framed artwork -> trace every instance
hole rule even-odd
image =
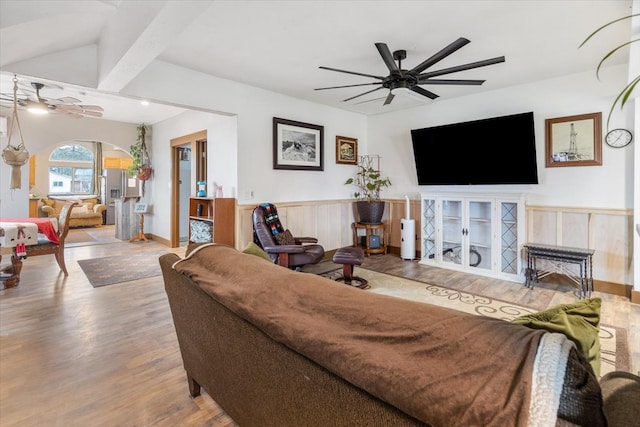
[[[336,164],[348,164],[357,165],[357,161],[358,157],[357,148],[358,141],[354,138],[345,137],[341,136],[336,136]]]
[[[545,120],[545,138],[546,144],[545,157],[546,167],[589,166],[602,165],[602,151],[601,112],[548,119]]]
[[[134,213],[138,213],[142,214],[147,213],[147,204],[145,203],[135,203],[134,208]]]
[[[306,170],[323,171],[323,136],[324,128],[321,126],[289,120],[273,117],[273,169]]]

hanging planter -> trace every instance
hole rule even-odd
[[[21,188],[21,167],[27,163],[29,159],[29,153],[26,148],[22,136],[17,110],[17,78],[14,74],[13,83],[14,81],[13,98],[13,110],[11,124],[9,129],[7,145],[2,152],[2,157],[5,163],[11,167],[11,172],[10,189],[12,190]],[[17,127],[20,138],[20,142],[17,146],[11,144],[14,126]]]
[[[129,176],[138,178],[142,183],[142,196],[144,196],[145,182],[151,178],[153,170],[150,164],[150,159],[147,150],[145,141],[146,129],[145,125],[144,124],[137,126],[138,134],[136,144],[130,146],[130,153],[133,159],[133,163],[128,168]]]
[[[153,171],[151,167],[144,165],[146,166],[142,166],[136,171],[136,175],[139,180],[145,181],[149,179],[150,179],[152,172]]]

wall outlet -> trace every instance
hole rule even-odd
[[[245,192],[245,199],[249,199],[250,200],[254,198],[254,190],[248,190],[246,191]]]

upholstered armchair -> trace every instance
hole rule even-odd
[[[260,246],[270,257],[274,262],[282,266],[292,269],[298,269],[307,264],[313,264],[319,262],[324,257],[324,249],[321,245],[317,244],[317,238],[311,237],[293,237],[289,230],[285,230],[279,219],[276,207],[271,204],[262,204],[253,209],[254,242]]]

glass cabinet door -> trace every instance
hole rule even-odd
[[[468,249],[464,252],[466,264],[470,267],[489,270],[492,268],[492,201],[469,201],[468,210],[468,237],[467,241],[468,245]]]
[[[442,215],[442,262],[462,265],[463,260],[462,251],[463,225],[463,205],[461,200],[443,200],[441,209]]]
[[[436,252],[436,236],[437,232],[436,221],[436,203],[435,199],[423,199],[422,212],[422,253],[421,255],[423,259],[429,259],[434,260]]]
[[[518,212],[518,204],[514,202],[500,202],[500,259],[501,257],[500,270],[502,273],[513,274],[518,274]]]

